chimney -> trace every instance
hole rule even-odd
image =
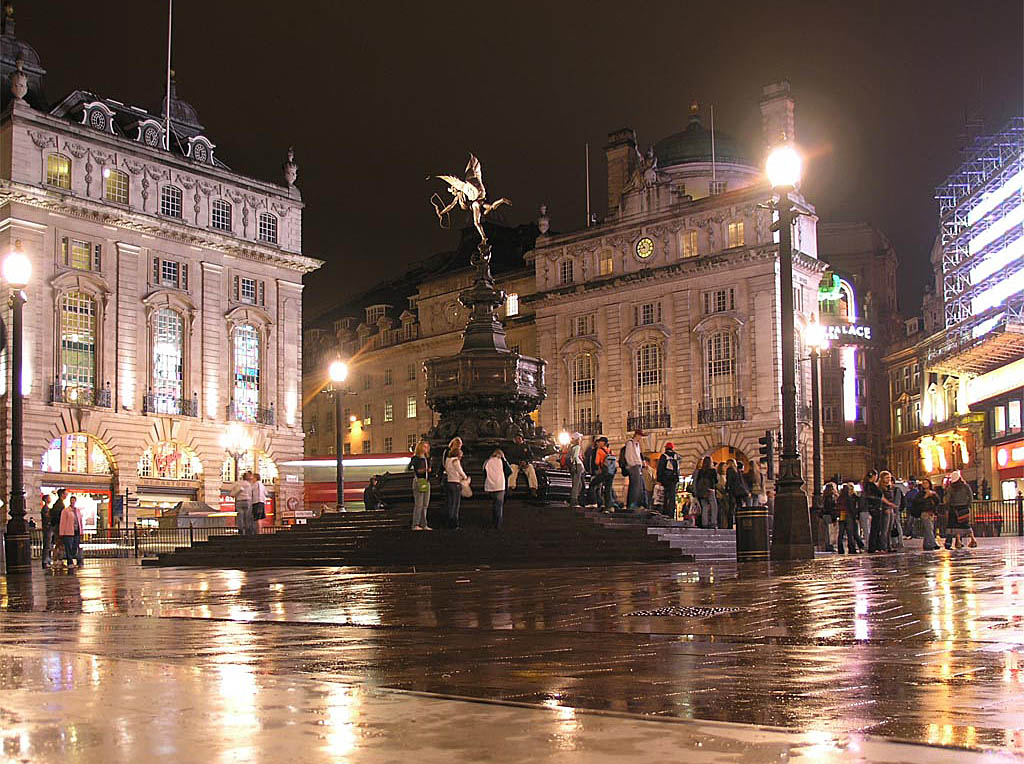
[[[792,97],[790,84],[787,80],[765,85],[762,89],[762,95],[760,103],[762,118],[763,139],[766,152],[783,141],[795,141],[794,101]]]
[[[619,207],[623,190],[631,177],[636,165],[636,138],[635,131],[631,128],[623,128],[609,133],[608,142],[605,148],[608,180],[608,217],[611,218],[617,211]]]

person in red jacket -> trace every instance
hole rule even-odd
[[[83,531],[82,515],[76,504],[76,497],[72,495],[61,513],[58,531],[64,547],[66,565],[70,568],[73,559],[78,567],[82,567],[83,561],[83,556],[81,548],[81,539]]]

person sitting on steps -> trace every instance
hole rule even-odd
[[[533,456],[529,445],[525,441],[522,435],[516,435],[512,446],[509,447],[506,456],[512,470],[508,485],[508,490],[516,490],[519,473],[524,472],[526,475],[531,497],[536,497],[538,492],[538,480],[536,471],[532,461]]]

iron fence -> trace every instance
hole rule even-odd
[[[238,536],[237,528],[231,527],[209,528],[150,528],[134,525],[129,527],[101,529],[84,537],[81,546],[84,558],[137,558],[172,552],[177,548],[188,547],[197,542],[205,541],[214,536]],[[30,531],[33,558],[41,558],[43,543],[43,531],[37,528]],[[260,534],[268,534],[283,530],[282,526],[269,526],[259,528]],[[55,537],[54,544],[59,544],[59,537]]]
[[[632,412],[628,412],[626,426],[627,431],[633,431],[639,429],[647,430],[660,429],[667,429],[671,427],[671,417],[669,411],[661,411],[661,412],[636,415]]]
[[[710,424],[727,421],[741,421],[745,419],[745,408],[741,405],[737,404],[735,405],[707,406],[702,406],[698,408],[698,424]]]

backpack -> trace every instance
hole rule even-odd
[[[615,455],[609,453],[604,460],[603,466],[607,473],[614,476],[618,468],[617,459]]]
[[[564,470],[568,468],[568,450],[561,450],[559,457],[559,464],[560,468]]]
[[[619,451],[618,461],[623,476],[628,476],[625,454],[626,447],[624,444]]]
[[[595,470],[596,449],[593,445],[589,445],[584,452],[583,457],[584,467],[587,474],[593,474]]]

